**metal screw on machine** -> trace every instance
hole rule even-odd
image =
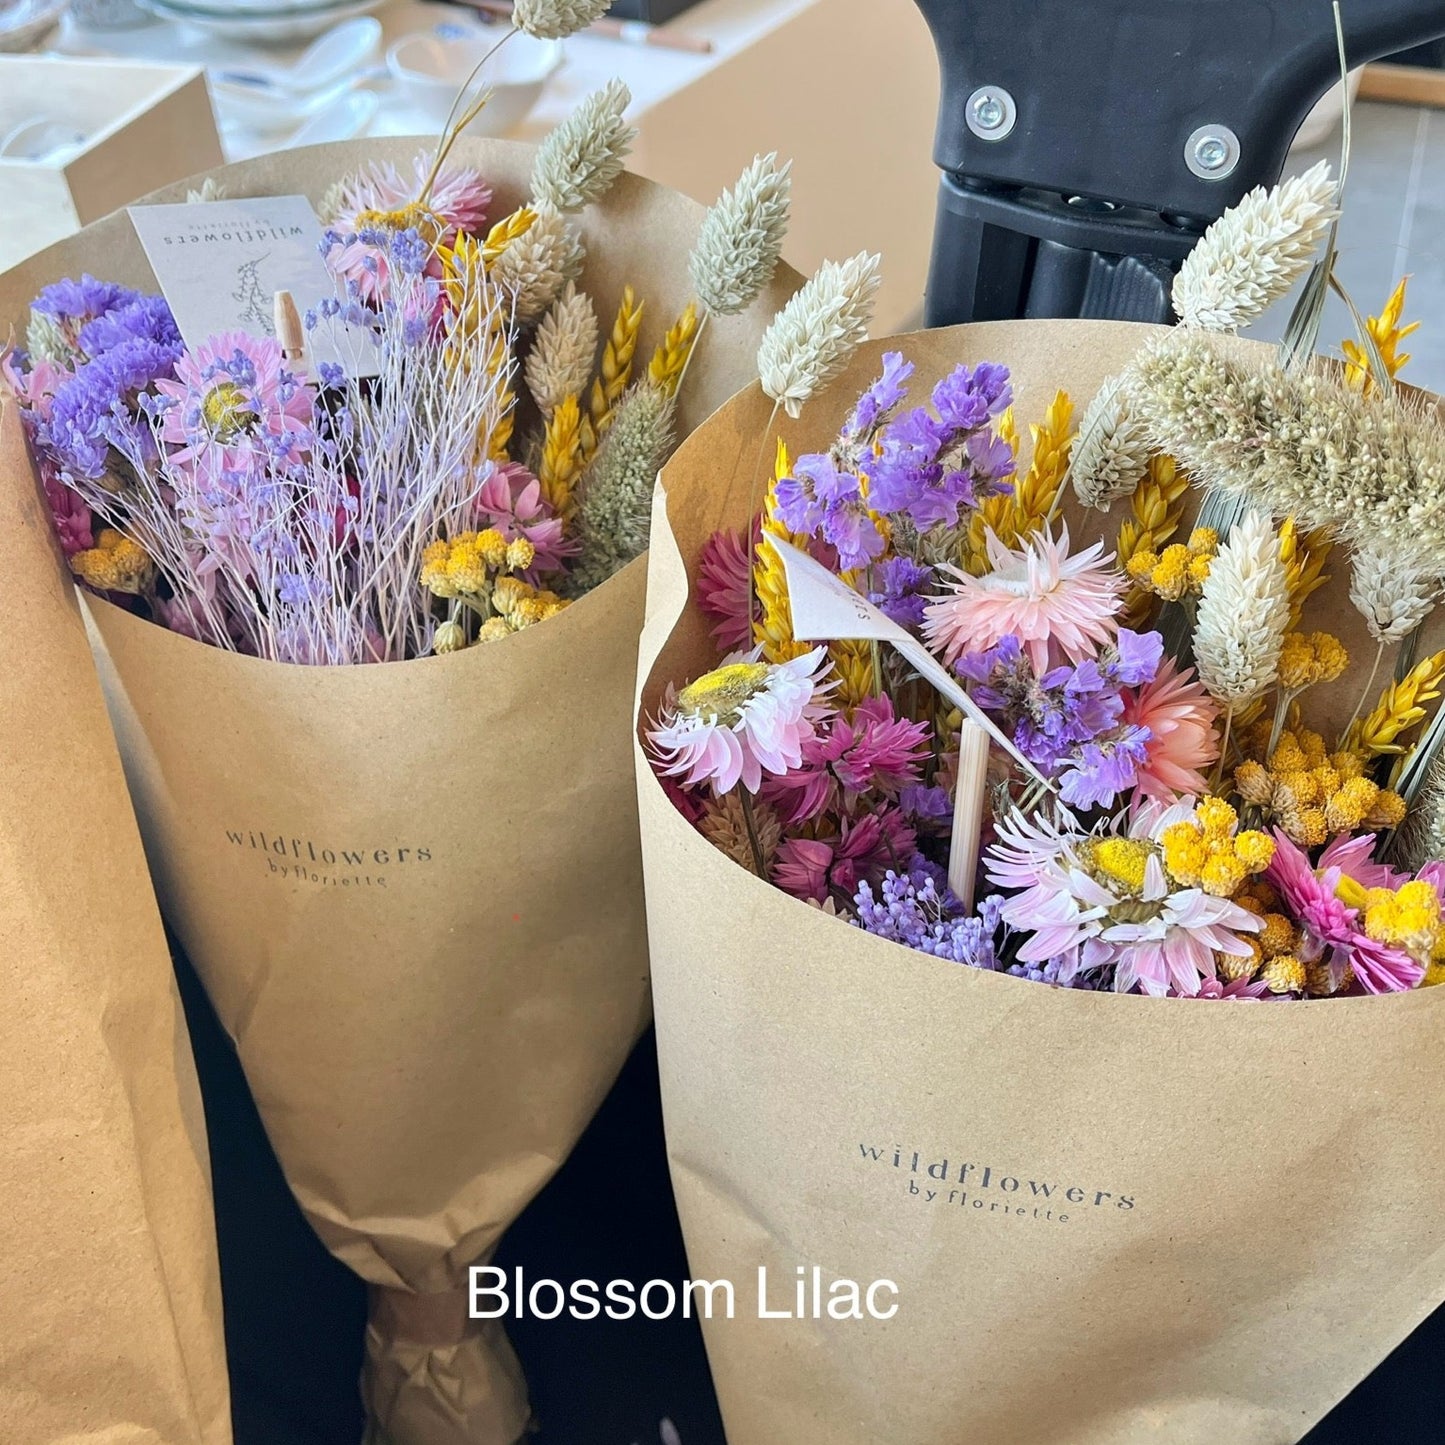
[[[1241,150],[1238,136],[1227,126],[1215,123],[1200,127],[1189,136],[1185,146],[1185,160],[1190,171],[1202,179],[1214,181],[1224,179],[1234,172],[1239,162]]]
[[[1017,117],[1017,109],[1013,97],[1001,87],[983,86],[974,91],[968,99],[965,110],[966,122],[970,130],[980,138],[989,141],[1001,141],[1013,131]]]

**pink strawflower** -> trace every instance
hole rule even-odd
[[[916,851],[916,834],[895,807],[885,806],[860,817],[842,819],[840,836],[827,839],[785,838],[780,845],[772,868],[772,882],[795,897],[822,904],[831,897],[841,904],[850,905],[861,883],[877,884],[886,872],[903,870]]]
[[[1425,972],[1420,964],[1403,951],[1369,938],[1360,925],[1359,911],[1346,905],[1336,892],[1343,877],[1365,887],[1394,887],[1401,876],[1369,860],[1376,840],[1372,835],[1337,839],[1322,852],[1317,865],[1280,830],[1275,830],[1276,853],[1264,877],[1279,893],[1287,911],[1304,933],[1298,956],[1307,964],[1324,959],[1330,969],[1334,989],[1341,987],[1348,967],[1364,992],[1375,994],[1416,988]]]
[[[477,514],[483,525],[497,528],[509,542],[522,537],[531,542],[536,553],[533,565],[525,577],[530,581],[561,569],[564,561],[577,554],[578,544],[565,536],[564,525],[542,495],[540,481],[524,466],[513,461],[494,465],[477,498]]]
[[[64,484],[52,462],[42,453],[39,457],[39,472],[59,543],[66,559],[94,546],[93,519],[89,508],[76,492]]]
[[[1071,557],[1066,528],[1057,541],[1042,532],[1026,540],[1018,550],[1008,548],[990,532],[985,539],[992,570],[978,578],[949,565],[941,569],[953,577],[950,594],[930,602],[922,629],[930,645],[951,665],[964,652],[983,652],[1010,636],[1018,638],[1037,673],[1041,674],[1062,657],[1073,663],[1092,657],[1111,639],[1126,584],[1098,543]]]
[[[1148,799],[1167,804],[1185,796],[1202,796],[1208,789],[1203,770],[1219,757],[1219,740],[1214,726],[1219,710],[1190,668],[1180,672],[1171,658],[1163,658],[1153,680],[1137,689],[1124,689],[1122,723],[1148,729],[1144,761],[1139,765],[1133,801],[1137,805]]]
[[[1271,999],[1283,997],[1279,995],[1269,995],[1266,981],[1238,978],[1223,984],[1217,976],[1202,980],[1198,991],[1193,997],[1205,999],[1233,999],[1243,1001],[1257,1001],[1262,998]]]
[[[209,477],[244,469],[252,462],[296,463],[311,444],[315,389],[289,370],[281,346],[274,338],[256,338],[237,330],[208,338],[194,351],[184,351],[175,365],[175,380],[159,379],[154,386],[170,402],[163,414],[161,438],[172,445],[171,463],[179,467],[190,465]]]
[[[724,653],[751,646],[754,608],[751,549],[744,546],[739,533],[719,530],[711,536],[701,549],[697,585],[697,598],[700,609],[713,622],[712,635]],[[755,525],[753,534],[756,540],[758,529]]]
[[[803,745],[814,736],[817,724],[828,714],[822,700],[832,684],[821,680],[829,664],[826,648],[819,647],[798,658],[777,665],[759,661],[755,655],[733,658],[666,699],[660,719],[647,730],[647,739],[663,773],[679,778],[687,788],[709,784],[716,795],[725,794],[741,783],[748,792],[757,793],[765,773],[776,775],[801,766]]]
[[[1059,963],[1059,983],[1067,983],[1080,973],[1111,969],[1114,991],[1194,996],[1215,972],[1215,952],[1244,957],[1252,951],[1239,935],[1260,930],[1260,920],[1227,899],[1213,897],[1196,888],[1173,888],[1166,873],[1158,840],[1168,826],[1193,817],[1193,804],[1183,803],[1167,809],[1147,805],[1133,816],[1126,835],[1078,834],[1069,824],[1018,815],[997,823],[997,840],[985,852],[986,875],[996,886],[1012,892],[1000,915],[1008,926],[1026,936],[1017,953],[1022,963]]]
[[[360,238],[365,233],[415,230],[431,251],[425,273],[436,278],[443,273],[439,250],[453,245],[459,233],[475,233],[484,224],[493,193],[477,169],[443,165],[424,206],[417,201],[431,167],[432,157],[423,151],[414,158],[414,177],[404,179],[394,165],[374,162],[344,181],[329,225],[342,239],[330,248],[326,259],[334,274],[357,285],[361,299],[372,304],[385,297],[389,261],[382,248]]]
[[[768,782],[764,794],[786,827],[814,818],[830,809],[852,812],[860,795],[873,792],[896,800],[903,788],[919,781],[921,764],[928,753],[929,724],[896,717],[890,696],[865,698],[850,717],[836,713],[829,726],[804,744],[802,766]]]

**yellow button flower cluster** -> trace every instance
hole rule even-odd
[[[1404,883],[1396,890],[1377,888],[1367,890],[1364,902],[1363,917],[1366,934],[1373,940],[1399,948],[1427,967],[1440,961],[1445,949],[1445,940],[1442,936],[1442,916],[1439,896],[1433,885],[1426,881],[1415,880]]]
[[[449,541],[435,541],[423,551],[420,584],[439,598],[487,597],[498,574],[524,570],[532,564],[536,553],[533,545],[523,537],[509,543],[497,528],[488,528],[479,532],[466,532]]]
[[[1218,545],[1218,534],[1213,528],[1195,528],[1186,544],[1177,543],[1166,547],[1160,552],[1146,550],[1133,553],[1126,565],[1126,573],[1138,586],[1168,601],[1176,601],[1188,594],[1199,594],[1208,578],[1210,567]]]
[[[92,548],[80,551],[72,556],[69,563],[72,573],[83,582],[97,590],[138,595],[148,591],[154,580],[154,568],[151,558],[139,545],[116,530],[107,528],[99,533]]]
[[[1280,687],[1287,693],[1296,694],[1318,683],[1334,681],[1342,675],[1349,663],[1349,653],[1335,636],[1320,632],[1307,635],[1299,632],[1290,632],[1283,640],[1277,674]]]
[[[1322,736],[1310,730],[1284,731],[1268,761],[1248,760],[1235,771],[1235,786],[1242,800],[1258,808],[1293,841],[1304,847],[1320,846],[1332,836],[1359,830],[1396,827],[1403,820],[1407,806],[1400,795],[1380,787],[1364,775],[1364,761],[1350,752],[1326,753]]]
[[[1234,899],[1235,903],[1261,920],[1260,932],[1243,938],[1251,949],[1251,956],[1243,957],[1216,954],[1216,965],[1221,975],[1229,980],[1259,977],[1272,993],[1331,993],[1328,966],[1318,970],[1301,959],[1302,933],[1286,915],[1278,910],[1280,900],[1272,888],[1262,880],[1255,880]]]
[[[495,614],[484,622],[478,632],[478,642],[494,641],[554,616],[567,606],[568,602],[549,590],[539,589],[515,577],[503,577],[495,583],[491,599]]]
[[[1273,859],[1274,843],[1263,831],[1238,829],[1238,816],[1232,807],[1219,797],[1207,796],[1197,806],[1194,819],[1178,822],[1165,829],[1160,839],[1166,870],[1183,887],[1198,887],[1212,896],[1232,898],[1249,878],[1264,871]]]

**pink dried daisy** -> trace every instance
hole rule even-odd
[[[844,906],[851,904],[862,881],[877,884],[888,870],[901,870],[917,851],[916,833],[895,807],[885,807],[857,818],[844,818],[839,836],[827,839],[789,838],[780,844],[770,877],[779,888],[800,899],[825,905],[830,898]]]
[[[697,586],[698,606],[713,623],[712,635],[723,652],[741,649],[751,645],[754,608],[751,548],[745,546],[739,533],[731,531],[717,531],[709,538],[700,552]],[[759,529],[755,525],[753,532],[755,540]]]
[[[984,853],[988,878],[999,888],[1017,891],[1004,902],[1001,919],[1025,937],[1017,956],[1023,963],[1059,963],[1059,983],[1099,970],[1111,970],[1114,991],[1194,997],[1215,973],[1215,953],[1244,957],[1252,951],[1241,935],[1259,931],[1260,920],[1229,900],[1170,884],[1158,840],[1170,825],[1193,817],[1192,803],[1164,809],[1149,805],[1135,813],[1125,834],[1079,834],[1067,825],[1019,815],[998,822],[996,841]]]
[[[977,578],[950,565],[942,568],[953,577],[950,593],[929,603],[922,629],[930,645],[951,665],[963,653],[986,651],[1006,637],[1016,636],[1040,675],[1061,657],[1076,663],[1092,656],[1111,638],[1126,584],[1099,542],[1071,557],[1067,529],[1063,529],[1057,541],[1043,532],[1028,538],[1018,550],[1009,548],[990,532],[985,538],[991,571]]]
[[[1148,799],[1168,804],[1184,796],[1202,796],[1208,787],[1202,770],[1219,757],[1219,740],[1214,726],[1219,709],[1189,668],[1181,672],[1172,659],[1164,658],[1151,682],[1123,693],[1122,723],[1148,729],[1144,762],[1139,765],[1133,800],[1136,805]]]
[[[373,304],[385,296],[389,262],[381,248],[361,239],[362,233],[416,231],[432,252],[425,271],[433,277],[441,276],[440,248],[452,246],[459,233],[474,233],[484,224],[493,193],[477,169],[444,166],[432,186],[425,205],[418,200],[431,168],[431,156],[420,152],[413,161],[414,177],[405,180],[394,165],[373,162],[341,183],[328,223],[340,239],[328,250],[327,259],[333,273],[357,285],[361,299]]]
[[[539,480],[521,463],[507,462],[495,465],[477,497],[476,512],[484,525],[497,528],[508,542],[523,538],[531,542],[536,554],[532,568],[524,576],[533,584],[541,576],[559,571],[566,560],[578,553],[578,544],[565,536],[564,524],[543,497]]]
[[[172,445],[171,462],[181,465],[191,464],[210,476],[240,469],[255,458],[287,465],[298,461],[311,443],[315,390],[288,369],[281,345],[274,338],[257,338],[236,330],[211,337],[194,350],[184,352],[175,365],[174,380],[158,379],[156,389],[169,400],[162,422],[161,438]]]
[[[1425,972],[1420,964],[1403,951],[1370,938],[1361,925],[1358,910],[1345,904],[1337,894],[1341,880],[1347,878],[1363,887],[1392,886],[1398,876],[1369,860],[1376,840],[1372,835],[1338,839],[1323,851],[1317,865],[1280,830],[1275,830],[1276,851],[1264,879],[1277,889],[1289,915],[1299,924],[1304,937],[1297,953],[1306,965],[1323,959],[1330,969],[1334,988],[1341,988],[1348,968],[1365,993],[1377,994],[1416,988]]]
[[[821,700],[831,684],[820,680],[828,664],[827,650],[821,647],[782,664],[768,664],[753,657],[731,659],[667,699],[661,716],[646,736],[663,774],[679,778],[685,787],[709,785],[718,796],[741,784],[750,793],[758,792],[764,773],[778,775],[801,765],[803,745],[815,735],[816,725],[828,712]]]

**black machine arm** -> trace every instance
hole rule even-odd
[[[927,325],[1016,317],[1092,316],[1168,321],[1171,278],[1203,228],[1252,187],[1277,181],[1295,131],[1316,101],[1340,75],[1334,20],[1329,0],[916,0],[932,31],[941,66],[942,94],[934,158],[943,172],[926,307]],[[1445,34],[1445,0],[1343,0],[1341,18],[1351,67]]]

